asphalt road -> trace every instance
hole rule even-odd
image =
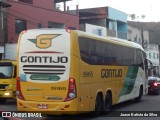
[[[160,95],[145,95],[147,96],[143,96],[143,98],[141,102],[135,103],[134,100],[132,100],[116,105],[112,107],[112,111],[109,113],[105,115],[102,115],[98,117],[92,117],[92,114],[83,115],[79,116],[73,116],[75,117],[69,116],[62,116],[58,117],[54,116],[49,116],[41,118],[36,118],[36,120],[38,119],[38,120],[42,119],[49,120],[85,120],[136,120],[160,120]],[[17,111],[16,102],[16,100],[8,100],[6,104],[0,105],[0,110],[3,111]],[[25,120],[34,120],[34,118],[25,118]],[[124,116],[124,115],[129,115],[129,118],[128,116]],[[121,117],[120,115],[124,114]],[[132,114],[132,118],[131,116]]]

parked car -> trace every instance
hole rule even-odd
[[[158,95],[159,94],[160,84],[160,78],[158,77],[148,77],[148,94],[154,94]]]

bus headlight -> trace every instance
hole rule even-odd
[[[11,93],[8,92],[4,93],[5,96],[9,96],[10,94]]]

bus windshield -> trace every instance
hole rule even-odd
[[[0,66],[0,78],[11,78],[12,76],[12,70],[13,66]]]

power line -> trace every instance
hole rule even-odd
[[[44,22],[39,20],[26,15],[13,9],[9,8],[10,10],[14,11],[14,12],[24,16],[27,18],[29,18],[33,20],[37,21],[44,24],[44,25],[49,26]]]
[[[11,16],[21,19],[24,19],[20,17],[12,14],[5,11],[1,11]],[[25,19],[25,20],[31,24],[36,25],[37,27],[37,23],[36,22]]]

